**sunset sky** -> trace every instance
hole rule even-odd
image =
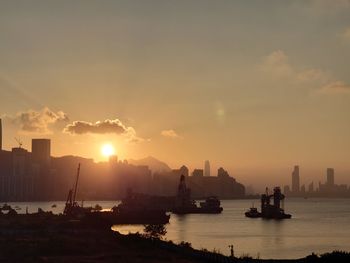
[[[139,158],[151,155],[175,167],[185,164],[191,169],[203,166],[206,159],[211,160],[212,171],[222,165],[240,181],[247,184],[261,182],[264,177],[272,183],[288,183],[293,165],[300,164],[302,183],[324,181],[326,167],[334,167],[336,171],[336,183],[350,183],[350,0],[288,1],[150,1],[0,1],[0,114],[3,120],[4,148],[9,149],[17,145],[13,137],[19,137],[29,151],[31,138],[52,138],[52,155],[78,155],[102,161],[107,158],[101,154],[101,146],[107,143],[113,144],[120,159]]]

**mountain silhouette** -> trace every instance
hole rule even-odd
[[[160,173],[169,172],[172,170],[166,163],[159,160],[151,156],[148,156],[148,157],[136,160],[132,159],[131,159],[127,161],[131,164],[138,165],[147,165],[152,172],[153,173]]]

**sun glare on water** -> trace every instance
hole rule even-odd
[[[113,146],[114,145],[108,144],[104,144],[101,149],[101,151],[102,155],[106,157],[110,157],[110,156],[115,154],[115,150]]]

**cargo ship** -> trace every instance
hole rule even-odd
[[[79,164],[77,172],[76,182],[75,183],[74,188],[69,191],[64,211],[64,215],[68,218],[74,219],[95,220],[100,220],[111,225],[116,224],[164,224],[169,223],[170,215],[166,214],[166,211],[162,209],[159,209],[147,206],[143,206],[136,202],[132,198],[131,192],[129,192],[126,198],[118,206],[114,206],[111,210],[107,211],[102,211],[99,206],[97,210],[91,207],[83,207],[83,205],[79,205],[76,199],[77,190],[79,178],[80,170],[80,164]]]
[[[186,186],[185,177],[184,175],[181,175],[177,195],[175,199],[175,203],[171,211],[175,214],[189,214],[193,213],[208,214],[216,214],[221,213],[224,209],[219,205],[221,205],[220,201],[217,197],[213,196],[206,198],[204,202],[200,202],[200,206],[197,206],[196,201],[191,198],[191,189]]]
[[[217,214],[223,211],[220,201],[217,197],[213,196],[209,196],[202,202],[198,206],[196,201],[191,198],[191,189],[186,186],[185,176],[181,174],[176,196],[161,196],[151,195],[139,193],[135,193],[129,188],[127,194],[119,206],[124,209],[131,208],[146,208],[152,210],[162,210],[167,212],[171,212],[175,214]]]

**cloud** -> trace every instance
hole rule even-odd
[[[274,51],[270,54],[263,58],[263,61],[261,65],[260,64],[260,69],[264,72],[275,77],[281,78],[293,76],[294,72],[289,62],[289,59],[287,55],[281,50],[276,50],[278,51]]]
[[[88,133],[103,134],[109,133],[120,134],[126,133],[128,130],[128,128],[122,124],[122,123],[119,119],[111,120],[108,119],[103,121],[98,121],[94,123],[83,121],[75,121],[71,124],[67,125],[64,130],[64,132],[72,134],[84,134]]]
[[[348,27],[348,29],[347,27],[341,35],[340,35],[344,40],[349,41],[350,41],[350,27]]]
[[[306,69],[302,70],[295,67],[289,62],[289,58],[285,52],[281,50],[277,50],[264,57],[262,62],[260,65],[260,70],[265,74],[275,79],[279,79],[288,80],[295,83],[299,84],[303,82],[307,82],[324,83],[330,79],[330,74],[324,70],[312,68],[310,69]]]
[[[321,82],[323,83],[329,80],[330,78],[330,74],[322,70],[318,69],[309,69],[298,72],[297,71],[296,77],[298,81],[303,82]]]
[[[174,139],[183,138],[177,134],[173,129],[168,129],[170,130],[165,130],[161,131],[161,135],[168,138]]]
[[[68,116],[63,111],[59,111],[55,112],[46,107],[45,106],[42,110],[38,111],[33,110],[29,110],[24,112],[18,112],[15,116],[5,115],[5,118],[9,119],[13,123],[20,126],[20,131],[25,133],[48,134],[52,132],[49,128],[49,125],[54,124],[61,121],[68,121]]]
[[[264,74],[266,74],[271,77],[275,80],[281,80],[285,83],[292,84],[296,86],[308,87],[312,87],[314,92],[324,94],[346,94],[350,93],[350,86],[342,81],[335,79],[330,72],[316,68],[306,69],[301,70],[295,67],[290,64],[289,59],[283,50],[274,51],[264,58],[260,66],[260,70],[262,70]],[[350,28],[346,33],[350,40]]]
[[[125,136],[126,140],[129,142],[139,142],[144,141],[144,139],[136,136],[136,132],[134,128],[126,126],[118,119],[111,120],[107,119],[103,121],[98,121],[94,123],[83,121],[75,121],[71,124],[69,124],[64,128],[63,132],[68,133],[73,135],[92,134],[113,134]]]
[[[335,81],[325,85],[319,89],[319,92],[325,94],[350,94],[350,85],[347,84],[341,81]]]

